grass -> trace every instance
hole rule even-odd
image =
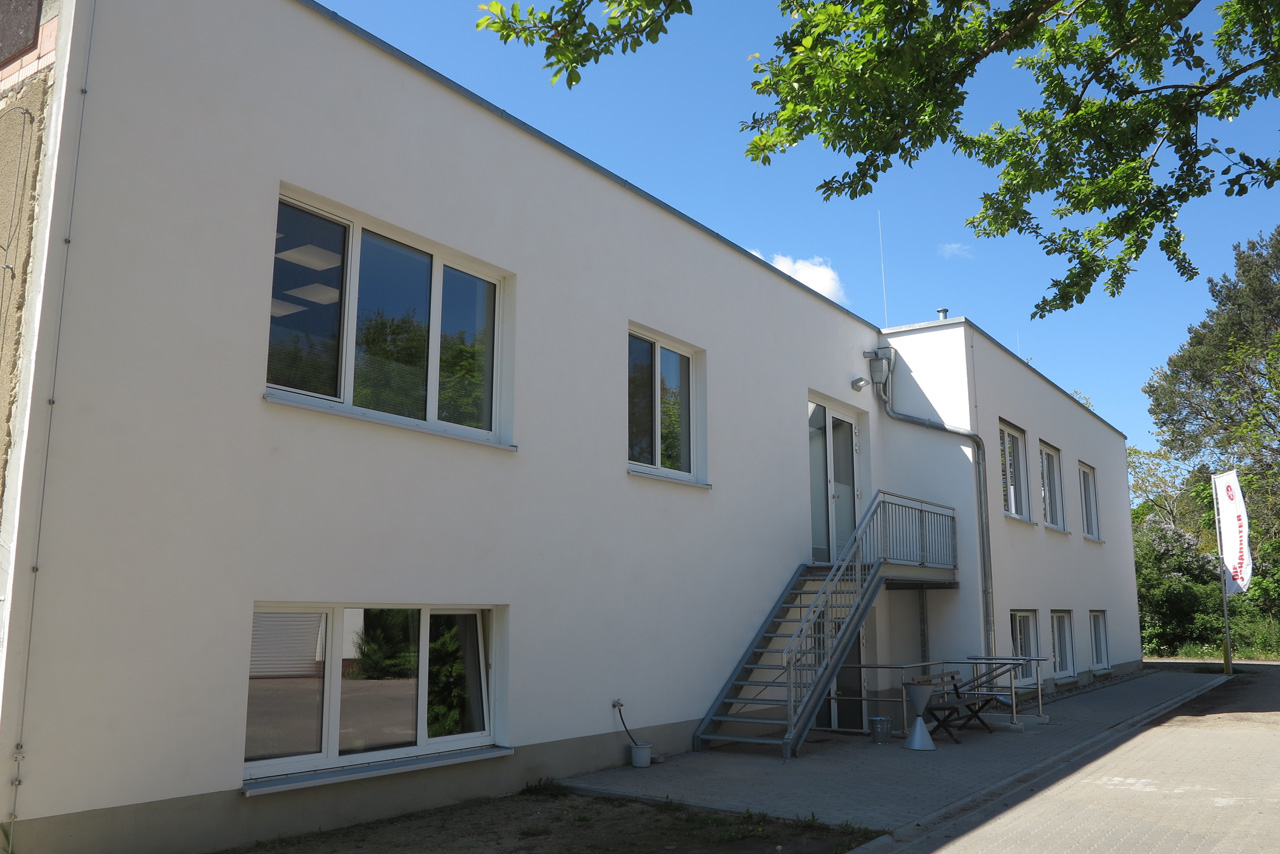
[[[846,822],[838,826],[824,825],[812,811],[809,816],[785,820],[759,812],[725,813],[693,808],[679,801],[645,803],[616,798],[591,798],[574,794],[556,781],[544,779],[531,783],[515,796],[470,801],[439,809],[333,831],[259,843],[252,851],[285,854],[331,854],[335,851],[359,850],[364,854],[395,854],[409,850],[424,854],[563,854],[567,852],[600,852],[604,854],[643,854],[673,850],[697,854],[756,854],[780,851],[790,854],[842,854],[885,833]]]
[[[1223,651],[1221,645],[1214,645],[1188,643],[1180,646],[1173,652],[1173,657],[1196,659],[1200,658],[1219,659],[1223,658]],[[1260,647],[1246,644],[1238,645],[1233,644],[1232,655],[1233,659],[1266,661],[1280,660],[1280,651],[1270,647]]]
[[[551,799],[567,798],[571,793],[568,788],[555,780],[547,778],[541,778],[534,782],[526,784],[519,794],[523,796]]]

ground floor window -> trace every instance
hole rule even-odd
[[[1106,611],[1091,611],[1090,616],[1092,659],[1092,665],[1094,669],[1105,669],[1109,667],[1109,661],[1106,624]]]
[[[1011,628],[1013,656],[1020,658],[1034,658],[1038,656],[1038,641],[1035,611],[1016,610],[1011,612]],[[1030,663],[1021,667],[1017,673],[1017,679],[1022,680],[1029,680],[1035,678],[1035,665]]]
[[[1070,611],[1055,611],[1051,613],[1052,629],[1051,635],[1053,672],[1055,677],[1071,676],[1075,674],[1073,649],[1072,618]]]
[[[491,744],[487,650],[492,620],[488,609],[436,611],[428,607],[262,607],[254,612],[246,722],[245,763],[252,775],[287,772]]]

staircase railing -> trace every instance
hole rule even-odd
[[[819,705],[841,663],[845,659],[883,581],[882,568],[885,563],[902,563],[941,568],[956,568],[956,535],[953,509],[879,490],[802,618],[795,633],[782,653],[786,683],[787,734],[792,755],[796,754],[814,720]]]

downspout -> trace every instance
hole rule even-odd
[[[870,360],[870,373],[877,397],[883,405],[885,413],[892,419],[959,436],[971,442],[975,451],[975,484],[977,496],[984,656],[992,657],[996,654],[989,518],[984,443],[978,434],[970,430],[899,412],[892,405],[892,373],[896,363],[896,350],[891,347],[882,347],[872,351],[864,352],[864,356]]]

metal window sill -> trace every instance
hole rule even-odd
[[[241,792],[246,797],[370,778],[511,755],[515,752],[512,747],[486,746],[363,764],[273,776],[244,781]]]
[[[652,470],[629,466],[627,470],[628,475],[657,480],[678,485],[710,490],[713,486],[709,483],[705,483],[665,474],[658,470]]]
[[[341,402],[324,400],[269,387],[262,396],[268,402],[321,413],[452,439],[501,450],[516,451],[518,447],[436,426],[429,422],[418,422],[369,410],[360,409]]]

